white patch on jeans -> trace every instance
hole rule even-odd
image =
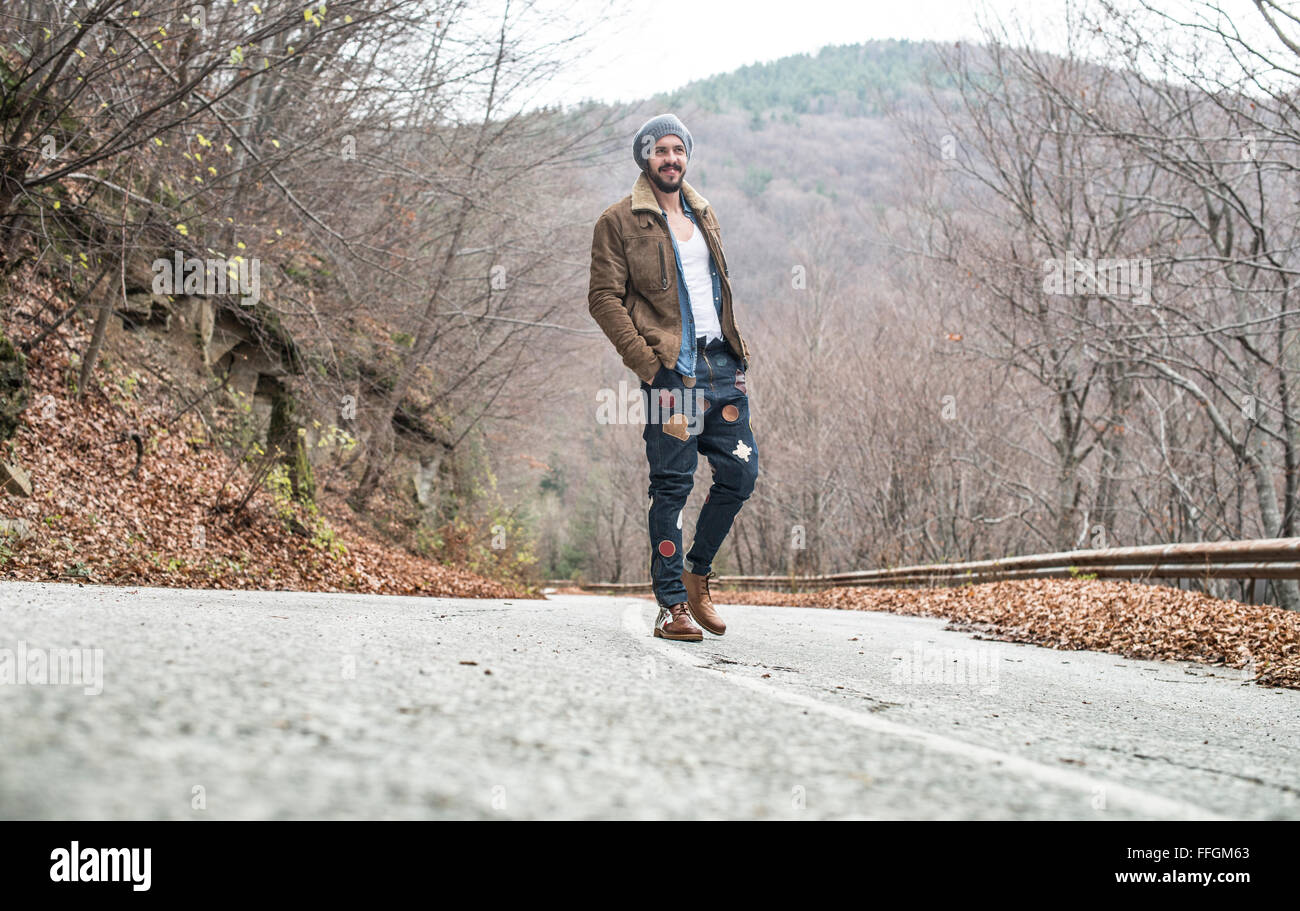
[[[731,453],[743,461],[748,462],[752,449],[748,447],[742,440],[737,442],[737,446]]]
[[[682,527],[682,510],[679,511],[676,521],[676,526],[679,531]]]
[[[670,613],[667,608],[660,604],[654,627],[656,627],[662,630],[672,619]]]

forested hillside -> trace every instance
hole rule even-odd
[[[572,23],[573,45],[529,45],[532,9],[486,24],[470,3],[345,1],[324,7],[172,4],[24,0],[0,14],[0,275],[0,429],[16,479],[3,500],[5,572],[66,574],[189,584],[211,553],[193,551],[195,526],[238,563],[240,529],[271,516],[325,559],[337,531],[433,564],[445,562],[521,587],[556,577],[626,581],[646,578],[646,469],[640,425],[601,423],[597,396],[638,387],[586,310],[591,229],[600,211],[629,192],[637,173],[628,153],[638,125],[668,109],[688,124],[696,149],[685,176],[716,208],[735,290],[737,320],[754,352],[749,385],[762,474],[716,565],[721,572],[815,572],[1094,546],[1296,534],[1300,476],[1293,292],[1300,137],[1293,111],[1296,31],[1262,21],[1265,40],[1247,46],[1206,4],[1209,46],[1170,44],[1160,13],[1122,16],[1098,2],[1072,12],[1073,56],[1043,54],[992,30],[980,47],[889,41],[826,48],[676,87],[647,81],[644,103],[529,108],[528,89],[573,58],[584,25]],[[208,472],[187,505],[175,478],[165,506],[189,518],[145,530],[152,569],[122,570],[127,543],[55,561],[53,547],[87,548],[90,506],[69,486],[79,473],[110,487],[165,476],[180,437]],[[683,522],[688,530],[709,483],[703,463]],[[1279,583],[1268,597],[1300,608],[1300,591]],[[343,586],[315,569],[292,584]],[[130,496],[146,503],[158,492],[144,482]],[[101,436],[85,436],[92,414],[104,419]]]
[[[1075,52],[1068,58],[1028,49],[994,28],[979,47],[884,45],[830,49],[705,80],[667,96],[695,135],[695,163],[687,175],[717,207],[737,291],[738,319],[755,351],[750,390],[763,469],[726,549],[725,570],[752,573],[830,571],[1104,546],[1295,535],[1297,519],[1296,341],[1291,286],[1296,267],[1298,141],[1293,108],[1294,36],[1277,20],[1255,19],[1241,35],[1211,4],[1195,5],[1213,42],[1189,48],[1171,19],[1149,8],[1128,15],[1099,3],[1078,8],[1067,23]],[[607,577],[643,578],[639,509],[645,495],[637,436],[612,427],[592,432],[594,467],[577,473],[606,491],[589,497],[586,539],[597,547],[582,568]],[[1293,583],[1272,583],[1267,597],[1290,607],[1300,606]],[[1218,594],[1241,595],[1237,582],[1205,583]]]
[[[681,88],[656,95],[652,101],[670,108],[687,107],[709,114],[739,111],[747,112],[756,126],[776,112],[783,114],[834,114],[850,117],[882,116],[900,103],[911,103],[921,97],[928,81],[940,86],[950,84],[932,44],[891,40],[848,45],[827,46],[814,54],[801,54],[741,67],[734,71],[695,81]]]
[[[528,10],[491,25],[460,3],[212,4],[31,2],[6,4],[0,16],[0,241],[5,389],[0,394],[11,474],[4,562],[14,573],[58,576],[69,564],[85,578],[127,580],[122,561],[147,556],[153,566],[134,577],[191,585],[201,566],[222,584],[227,556],[256,585],[437,591],[438,564],[445,561],[521,586],[532,578],[534,558],[515,480],[536,470],[519,452],[504,453],[502,430],[555,351],[534,341],[563,305],[540,300],[533,288],[572,280],[576,270],[535,242],[566,219],[532,175],[545,163],[532,152],[563,131],[574,150],[589,142],[563,114],[523,110],[510,89],[557,66],[517,36],[538,24]],[[179,437],[204,457],[201,476],[173,476],[172,493],[191,487],[189,502],[148,485],[135,493],[131,530],[102,522],[120,491],[93,507],[71,482],[91,476],[105,489],[175,474],[170,445]],[[425,558],[428,567],[363,565],[335,540],[354,524],[358,534]],[[342,575],[257,559],[260,544],[310,562],[344,562]],[[238,543],[251,526],[288,537]],[[94,549],[66,525],[100,527]],[[101,438],[87,435],[87,414],[97,414]],[[52,437],[72,447],[44,454]]]

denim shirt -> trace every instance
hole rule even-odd
[[[696,346],[693,312],[688,290],[686,285],[676,238],[670,226],[668,233],[672,242],[677,269],[677,280],[679,305],[683,330],[681,347],[674,369],[681,375],[691,377],[695,376]],[[719,323],[722,323],[721,302],[721,283],[711,251],[709,257],[709,269],[712,282],[713,302],[719,316]],[[687,201],[684,193],[678,192],[685,215],[695,226],[696,231],[701,230]],[[661,209],[661,213],[667,222],[667,212]]]

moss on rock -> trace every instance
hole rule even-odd
[[[1,332],[0,334],[0,441],[9,439],[16,431],[21,423],[21,414],[27,406],[30,396],[30,389],[26,368],[25,358]]]
[[[288,470],[294,498],[303,503],[314,502],[316,491],[304,434],[296,423],[294,400],[287,390],[283,390],[274,395],[268,433],[268,445],[280,447],[283,462]]]

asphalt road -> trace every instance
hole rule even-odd
[[[515,602],[267,592],[216,592],[0,582],[0,819],[464,818],[1077,819],[1300,818],[1300,693],[1244,685],[1239,671],[979,640],[943,629],[943,621],[875,613],[722,605],[728,635],[682,644],[651,638],[654,605],[645,599],[574,596]],[[62,682],[44,682],[40,665],[59,666],[58,649],[89,649],[80,669],[64,664]]]

